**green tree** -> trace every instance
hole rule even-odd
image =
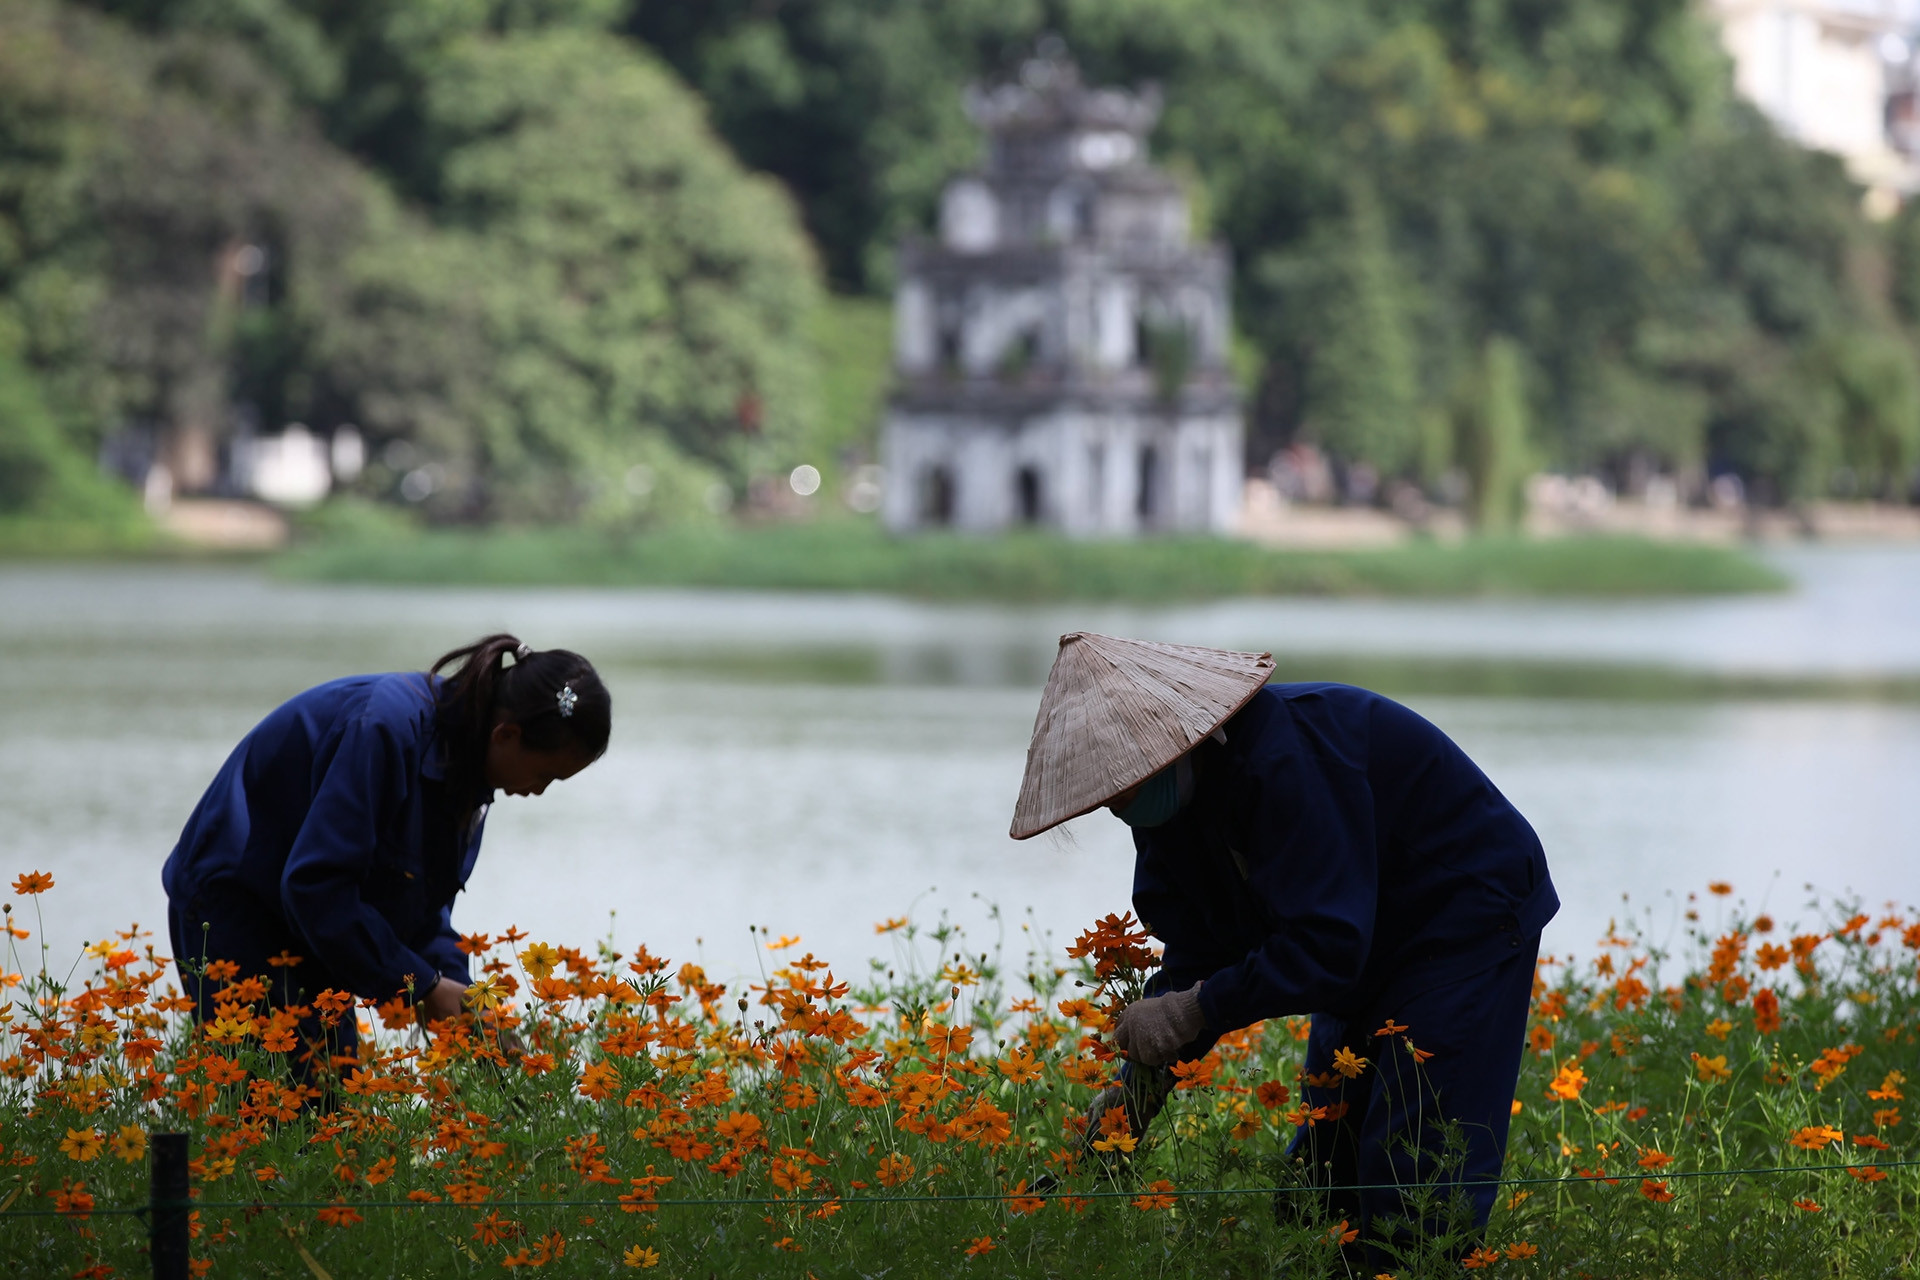
[[[1469,475],[1471,512],[1476,529],[1501,534],[1514,530],[1524,509],[1524,483],[1531,468],[1528,415],[1522,352],[1515,340],[1496,336],[1485,343],[1461,413],[1462,454]]]
[[[91,521],[130,528],[139,524],[138,509],[131,497],[106,480],[62,430],[33,375],[12,353],[0,348],[0,520]]]
[[[1391,475],[1416,469],[1421,446],[1418,372],[1407,313],[1407,285],[1395,260],[1377,198],[1364,182],[1355,182],[1347,223],[1324,255],[1313,255],[1321,265],[1314,288],[1303,292],[1301,311],[1314,319],[1305,419],[1317,439],[1341,458],[1368,461]]]
[[[526,518],[565,516],[604,499],[608,479],[638,465],[678,476],[657,463],[658,440],[736,477],[752,469],[756,452],[781,450],[816,414],[804,323],[818,300],[812,257],[784,195],[770,181],[745,174],[711,138],[698,102],[646,55],[616,41],[563,29],[524,35],[468,37],[444,53],[427,99],[430,128],[444,141],[441,203],[431,229],[396,214],[352,265],[356,312],[366,325],[339,340],[351,382],[368,389],[366,420],[384,434],[413,434],[441,466],[436,503],[449,512]]]

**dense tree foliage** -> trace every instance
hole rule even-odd
[[[818,320],[821,275],[843,292],[885,296],[899,237],[928,226],[943,181],[979,158],[979,138],[960,110],[966,84],[1013,74],[1044,34],[1060,34],[1093,82],[1159,82],[1168,105],[1154,147],[1190,188],[1202,225],[1232,247],[1254,463],[1293,438],[1433,487],[1454,470],[1485,486],[1473,505],[1496,524],[1530,465],[1696,479],[1731,469],[1764,499],[1907,493],[1920,457],[1920,217],[1870,225],[1838,161],[1791,145],[1732,95],[1728,64],[1691,0],[846,0],[492,0],[398,5],[359,0],[15,0],[0,9],[0,347],[35,381],[75,455],[128,424],[154,426],[179,472],[247,423],[360,424],[375,444],[370,491],[410,493],[447,518],[640,518],[702,511],[715,485],[796,461],[797,440],[847,440],[846,423],[820,428],[820,353],[859,358]]]
[[[943,176],[978,152],[958,107],[963,83],[1010,73],[1041,31],[1062,34],[1093,80],[1162,83],[1168,108],[1156,145],[1183,173],[1204,179],[1203,203],[1239,266],[1238,320],[1261,357],[1252,417],[1255,458],[1296,435],[1403,475],[1472,462],[1474,423],[1507,412],[1469,403],[1488,388],[1489,343],[1510,341],[1539,463],[1614,472],[1739,470],[1763,496],[1798,498],[1836,483],[1859,492],[1903,492],[1914,469],[1920,414],[1912,345],[1865,279],[1882,246],[1836,160],[1788,145],[1731,93],[1729,66],[1692,0],[1428,0],[1396,4],[1321,0],[1013,0],[967,3],[825,0],[807,5],[641,0],[628,26],[663,52],[708,98],[718,124],[748,161],[782,175],[799,194],[834,277],[846,288],[884,289],[890,244],[903,228],[926,224]],[[1920,269],[1908,269],[1905,298],[1920,297]]]
[[[711,133],[699,102],[644,48],[601,29],[610,16],[588,6],[310,6],[250,0],[108,5],[114,16],[43,0],[23,0],[0,16],[0,344],[35,369],[81,450],[119,426],[152,424],[177,478],[203,480],[222,440],[254,423],[358,424],[377,446],[368,484],[384,494],[412,475],[408,493],[448,517],[685,516],[811,421],[814,393],[804,331],[818,291],[812,252],[778,184],[746,174]]]

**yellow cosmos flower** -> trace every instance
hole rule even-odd
[[[67,1129],[65,1137],[58,1146],[61,1151],[76,1161],[87,1162],[97,1158],[104,1144],[104,1137],[96,1130],[90,1128],[81,1130]]]
[[[528,974],[537,981],[550,976],[559,963],[561,958],[557,950],[547,943],[532,943],[519,953],[520,962]]]
[[[130,1163],[138,1162],[146,1155],[148,1141],[146,1132],[138,1126],[129,1124],[121,1126],[109,1142],[113,1154],[124,1161]]]

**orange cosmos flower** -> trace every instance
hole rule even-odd
[[[1036,1082],[1042,1074],[1042,1066],[1034,1057],[1030,1050],[1023,1048],[1016,1048],[998,1061],[999,1071],[1012,1083],[1017,1085]]]
[[[1908,1080],[1903,1073],[1894,1070],[1888,1072],[1878,1088],[1868,1090],[1867,1097],[1877,1101],[1898,1101],[1904,1099],[1900,1086]]]
[[[1348,1079],[1355,1079],[1365,1070],[1369,1060],[1356,1055],[1348,1048],[1344,1046],[1336,1051],[1332,1065],[1335,1071]]]
[[[1028,1180],[1023,1179],[1012,1191],[1008,1199],[1009,1208],[1017,1217],[1040,1211],[1046,1203],[1042,1198],[1025,1194],[1029,1185]]]
[[[915,1169],[913,1161],[904,1154],[890,1153],[882,1158],[877,1166],[876,1177],[882,1186],[891,1187],[901,1184],[913,1176]]]
[[[1701,1081],[1710,1085],[1730,1080],[1732,1076],[1725,1054],[1707,1057],[1695,1052],[1690,1055],[1698,1077]]]
[[[1526,1242],[1515,1242],[1506,1247],[1506,1257],[1511,1260],[1518,1260],[1536,1256],[1539,1251],[1536,1245]]]
[[[1830,1145],[1843,1141],[1845,1135],[1841,1130],[1823,1125],[1802,1127],[1789,1138],[1790,1144],[1797,1148],[1805,1150],[1820,1150]]]
[[[581,1095],[595,1101],[603,1101],[619,1086],[618,1070],[610,1063],[602,1061],[589,1064],[583,1068],[580,1082],[577,1087]]]
[[[1176,1197],[1170,1193],[1176,1191],[1173,1183],[1161,1178],[1151,1183],[1147,1189],[1148,1193],[1133,1198],[1131,1202],[1134,1208],[1144,1211],[1168,1209],[1174,1205]]]
[[[1762,988],[1755,992],[1752,1004],[1756,1034],[1771,1035],[1778,1031],[1781,1025],[1778,998],[1770,988]]]
[[[1376,1037],[1395,1035],[1402,1033],[1409,1029],[1407,1025],[1397,1023],[1389,1017],[1382,1026],[1373,1033]]]
[[[1722,881],[1712,881],[1707,885],[1709,892],[1717,896],[1727,896],[1733,892],[1733,887],[1730,883]]]
[[[320,1221],[328,1225],[345,1228],[363,1222],[364,1218],[350,1206],[337,1200],[334,1204],[319,1209],[316,1215]]]
[[[654,1249],[634,1244],[623,1253],[623,1264],[629,1268],[650,1268],[658,1265],[661,1259],[660,1254]]]
[[[1850,1166],[1846,1169],[1849,1175],[1862,1182],[1875,1182],[1884,1181],[1888,1176],[1884,1170],[1874,1166]]]
[[[751,1113],[736,1111],[719,1121],[714,1127],[715,1135],[736,1146],[747,1145],[757,1140],[763,1129],[762,1121]]]
[[[1673,1157],[1654,1148],[1648,1148],[1642,1153],[1637,1162],[1643,1169],[1654,1170],[1661,1169],[1672,1162]]]
[[[971,1257],[982,1255],[991,1252],[996,1247],[992,1237],[988,1236],[983,1236],[973,1240],[968,1246],[965,1251],[966,1256]]]
[[[94,1207],[94,1197],[86,1191],[84,1181],[70,1182],[63,1180],[60,1190],[54,1193],[56,1211],[59,1215],[83,1220],[89,1217]]]
[[[1792,1200],[1792,1206],[1806,1212],[1821,1212],[1821,1206],[1809,1198]]]
[[[1259,1085],[1255,1091],[1255,1097],[1261,1105],[1270,1109],[1276,1109],[1284,1105],[1290,1097],[1290,1091],[1287,1086],[1277,1081],[1268,1080]]]
[[[1546,1093],[1549,1098],[1567,1101],[1577,1100],[1587,1080],[1584,1070],[1575,1063],[1569,1062],[1559,1067],[1555,1077],[1547,1086]]]
[[[1357,1237],[1359,1233],[1357,1228],[1349,1228],[1347,1219],[1343,1218],[1329,1228],[1327,1239],[1330,1244],[1341,1245],[1353,1242]]]
[[[874,925],[874,931],[878,936],[905,928],[909,921],[906,917],[888,919]]]
[[[1499,1262],[1502,1256],[1498,1251],[1487,1248],[1476,1248],[1462,1260],[1462,1268],[1471,1270],[1488,1268]]]
[[[20,874],[13,883],[13,888],[16,895],[25,896],[37,895],[54,887],[54,880],[50,873],[34,871]]]
[[[1674,1196],[1669,1187],[1668,1182],[1663,1180],[1643,1179],[1640,1190],[1642,1195],[1647,1199],[1656,1203],[1665,1203],[1673,1200]]]
[[[1878,1127],[1895,1127],[1901,1123],[1901,1114],[1898,1108],[1886,1108],[1873,1112],[1873,1122]]]

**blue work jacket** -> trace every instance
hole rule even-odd
[[[422,994],[442,975],[469,982],[467,963],[450,920],[453,898],[465,885],[478,854],[490,789],[457,807],[449,793],[445,750],[436,733],[433,697],[438,685],[418,672],[339,679],[302,693],[272,712],[237,745],[193,812],[162,872],[170,901],[189,905],[204,889],[244,890],[262,912],[279,912],[292,950],[362,997],[387,998],[412,985]]]
[[[1135,912],[1166,945],[1155,991],[1183,990],[1204,979],[1198,1001],[1211,1036],[1274,1016],[1325,1012],[1358,1019],[1390,1012],[1411,996],[1487,969],[1533,944],[1558,907],[1541,845],[1532,828],[1460,748],[1429,722],[1397,703],[1363,689],[1333,684],[1276,684],[1265,687],[1224,726],[1224,743],[1204,742],[1194,753],[1194,792],[1172,821],[1136,831]]]

